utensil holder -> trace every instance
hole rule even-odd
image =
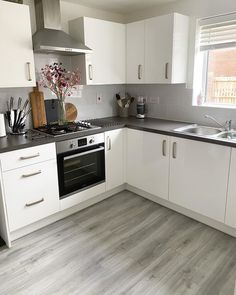
[[[118,107],[118,113],[119,117],[125,117],[125,118],[129,116],[129,108],[123,108],[119,106]]]

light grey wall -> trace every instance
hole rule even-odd
[[[181,84],[179,85],[126,85],[126,91],[135,96],[142,96],[147,98],[147,116],[156,118],[169,119],[173,120],[212,125],[212,122],[204,118],[204,115],[207,114],[214,116],[218,119],[223,122],[229,119],[233,119],[233,126],[236,127],[236,109],[227,109],[192,106],[192,89],[186,89],[185,85]],[[133,103],[131,110],[131,114],[136,115],[136,103]]]
[[[125,15],[110,12],[99,9],[91,8],[84,5],[78,4],[80,3],[71,3],[66,1],[60,0],[61,6],[61,15],[62,29],[67,32],[68,32],[68,21],[69,21],[82,16],[92,17],[116,22],[125,23]],[[31,20],[32,33],[34,33],[36,30],[35,12],[34,5],[34,0],[23,0],[23,3],[29,6],[30,10]]]
[[[125,85],[111,85],[103,86],[81,86],[79,89],[79,97],[75,95],[75,96],[67,99],[66,101],[73,103],[77,107],[78,113],[77,120],[89,119],[94,118],[99,118],[113,116],[117,115],[117,108],[115,100],[115,94],[119,92],[125,92]],[[30,88],[5,88],[0,90],[0,113],[5,113],[7,109],[6,101],[12,96],[17,100],[19,96],[23,98],[23,102],[29,97],[29,93],[33,90]],[[45,99],[55,98],[49,91],[45,91]],[[97,95],[102,96],[102,103],[97,103]],[[31,116],[26,123],[26,127],[31,127]]]

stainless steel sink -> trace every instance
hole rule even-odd
[[[228,132],[223,132],[217,135],[216,137],[220,139],[226,139],[236,141],[236,131],[226,131]]]
[[[222,129],[218,128],[211,127],[205,126],[200,126],[196,124],[192,125],[188,125],[180,128],[174,129],[174,131],[200,136],[212,136],[216,135],[220,133],[222,133]]]

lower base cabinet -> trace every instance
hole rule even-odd
[[[124,184],[124,149],[125,129],[117,129],[111,131],[105,132],[105,156],[106,178],[106,189],[107,191],[115,188],[123,184]]]
[[[231,148],[229,147],[213,144],[185,139],[171,137],[171,144],[170,170],[169,189],[169,200],[174,203],[218,221],[224,222],[228,180]],[[236,193],[236,185],[234,185],[234,190]],[[236,172],[236,165],[235,167],[235,174]]]
[[[232,148],[231,159],[230,170],[228,188],[227,203],[226,208],[226,212],[225,223],[230,226],[236,228],[236,149],[234,148]]]
[[[56,159],[47,161],[8,171],[3,173],[3,179],[7,212],[9,224],[9,228],[11,232],[21,228],[55,213],[59,211],[59,199],[57,175],[57,164]]]
[[[127,183],[131,185],[147,192],[154,195],[164,199],[168,199],[168,186],[169,164],[169,137],[164,135],[147,132],[137,130],[127,129],[127,158],[126,162],[127,168]]]

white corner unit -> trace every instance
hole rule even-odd
[[[126,70],[127,76],[127,83],[148,84],[169,84],[186,83],[186,78],[187,68],[189,19],[187,16],[176,13],[155,17],[141,21],[127,24],[127,66]]]
[[[0,0],[0,37],[1,41],[0,52],[0,63],[1,67],[0,76],[0,88],[17,87],[28,87],[35,86],[35,75],[34,58],[32,46],[32,39],[30,19],[29,7],[26,5],[12,3]]]
[[[136,130],[128,129],[127,132],[127,150],[126,155],[127,183],[131,185],[156,196],[164,199],[168,199],[168,187],[169,165],[169,137],[164,135],[148,132]]]
[[[123,184],[124,184],[124,142],[125,130],[123,129],[116,129],[118,130],[114,130],[105,132],[105,148],[106,152],[105,155],[106,177],[106,191],[111,190]]]
[[[74,66],[79,68],[82,74],[81,83],[85,85],[121,84],[124,84],[126,80],[125,69],[126,56],[125,43],[125,25],[123,24],[107,21],[86,17],[83,17],[76,19],[69,22],[69,29],[71,36],[82,42],[87,46],[92,49],[92,53],[72,57],[73,63]]]

